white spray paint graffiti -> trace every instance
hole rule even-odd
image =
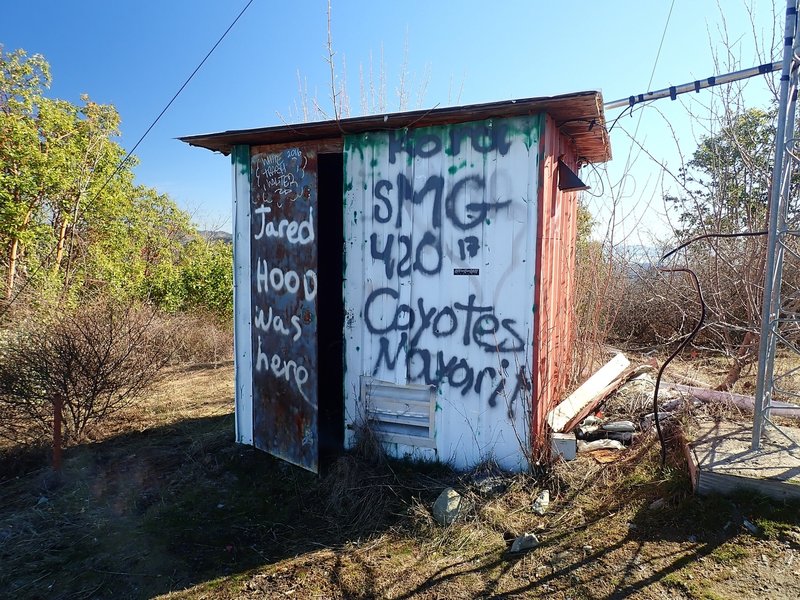
[[[302,397],[308,402],[308,398],[303,388],[309,377],[308,370],[303,366],[298,366],[294,360],[287,360],[276,354],[269,356],[262,351],[262,336],[258,334],[258,347],[255,368],[256,372],[270,371],[277,378],[282,378],[288,382],[293,381]]]
[[[299,222],[284,219],[280,220],[277,225],[267,216],[273,211],[270,206],[262,206],[254,209],[254,213],[260,216],[261,220],[261,227],[259,232],[253,236],[255,240],[260,240],[263,236],[271,237],[284,238],[291,244],[296,244],[305,245],[313,243],[315,239],[313,221],[313,206],[309,210],[309,219]]]
[[[317,273],[312,269],[307,270],[301,279],[296,271],[290,270],[285,271],[278,267],[270,268],[266,259],[259,259],[256,274],[257,285],[256,290],[258,294],[269,294],[270,291],[279,293],[286,292],[290,294],[297,294],[301,289],[302,283],[302,298],[308,300],[312,300],[316,297],[317,289]]]

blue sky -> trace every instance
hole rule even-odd
[[[772,40],[774,27],[782,34],[783,2],[732,0],[718,4],[709,0],[571,2],[512,1],[502,2],[411,0],[400,2],[333,0],[332,29],[335,58],[341,76],[344,58],[353,114],[359,114],[359,66],[368,72],[371,55],[375,72],[383,52],[388,108],[396,111],[398,79],[407,47],[407,68],[414,96],[408,108],[463,104],[598,89],[607,101],[646,91],[655,64],[652,90],[759,63],[752,39]],[[138,149],[137,180],[169,194],[204,227],[230,230],[230,170],[228,158],[176,141],[180,135],[271,125],[297,120],[295,110],[299,103],[298,70],[310,92],[327,110],[330,105],[326,0],[283,2],[256,0]],[[108,0],[7,2],[0,23],[0,41],[6,48],[43,54],[51,64],[53,80],[50,95],[76,102],[86,92],[96,101],[115,105],[122,117],[122,146],[131,147],[245,4],[246,0]],[[658,160],[676,169],[680,152],[689,155],[703,129],[686,116],[690,110],[700,115],[715,96],[709,91],[673,102],[664,100],[620,120],[620,128],[612,133],[613,160],[608,166],[610,182],[623,183],[617,188],[618,208],[618,235],[662,234],[661,197],[667,187],[661,167],[635,149],[629,176],[621,178],[632,145],[623,128],[633,133],[641,116],[636,139]],[[747,103],[762,106],[768,98],[763,78],[747,84]],[[608,197],[589,198],[603,228],[610,218]],[[671,5],[672,12],[657,65],[656,57]],[[421,106],[416,97],[422,81],[428,81]],[[715,66],[714,52],[733,63]],[[729,53],[722,46],[724,28],[732,47]],[[677,132],[680,144],[673,143],[671,129]],[[594,192],[607,191],[595,182]],[[611,121],[620,111],[607,114]]]

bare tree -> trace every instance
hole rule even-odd
[[[667,214],[671,219],[674,240],[672,246],[700,237],[673,260],[695,271],[704,289],[708,312],[705,327],[694,343],[697,347],[723,353],[730,361],[729,368],[717,385],[719,390],[729,390],[754,361],[758,347],[765,261],[766,237],[757,233],[766,231],[768,219],[767,207],[771,184],[775,129],[775,76],[767,75],[764,81],[771,98],[762,108],[754,108],[746,89],[755,83],[749,80],[717,88],[703,96],[682,101],[697,136],[697,147],[687,161],[682,158],[680,168],[673,170],[656,161],[672,184],[672,190],[664,195]],[[697,294],[682,278],[657,278],[651,273],[637,280],[636,302],[629,300],[626,312],[639,313],[643,322],[649,318],[643,304],[660,297],[659,310],[650,316],[654,319],[638,329],[638,340],[644,342],[672,342],[699,313]],[[715,62],[718,72],[734,71],[754,63],[742,64],[736,48],[739,40],[732,42],[721,10],[720,18],[712,48],[719,49]],[[787,252],[783,297],[798,297],[797,256]],[[776,36],[766,43],[760,40],[753,25],[756,55],[752,61],[769,62],[777,56]],[[752,6],[746,6],[754,24]]]
[[[373,61],[373,55],[370,51],[368,69],[360,62],[358,66],[359,82],[359,101],[357,109],[362,115],[382,113],[392,109],[400,111],[423,108],[425,101],[425,96],[431,75],[430,65],[426,64],[419,78],[409,69],[409,52],[408,31],[406,31],[403,48],[402,61],[395,90],[396,102],[393,107],[387,94],[387,68],[382,44],[376,73]],[[344,53],[338,59],[333,40],[332,17],[332,8],[330,0],[327,4],[327,36],[324,59],[328,67],[329,80],[326,85],[329,91],[330,107],[323,106],[315,95],[310,98],[307,81],[297,70],[299,100],[289,112],[290,117],[304,122],[322,119],[338,120],[356,115],[352,107],[347,82],[347,61]],[[282,114],[277,113],[283,122],[287,121]],[[456,98],[461,96],[460,88]],[[309,110],[309,105],[313,106],[313,111]]]

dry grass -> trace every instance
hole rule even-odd
[[[213,365],[187,366],[179,366],[168,369],[163,382],[155,392],[139,405],[135,421],[141,429],[177,423],[190,419],[219,416],[233,412],[233,374],[232,361],[225,361]]]
[[[233,360],[233,338],[232,321],[223,319],[212,313],[204,313],[200,310],[189,313],[170,315],[162,315],[162,320],[166,326],[180,331],[174,354],[174,363],[179,364],[215,364]]]

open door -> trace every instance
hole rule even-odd
[[[255,446],[275,456],[314,472],[318,472],[318,412],[317,275],[318,265],[317,220],[317,155],[314,149],[288,148],[277,151],[253,147],[251,154],[251,264],[253,392],[253,441]]]
[[[318,157],[318,222],[323,224],[318,230],[318,268],[319,290],[317,297],[318,322],[317,335],[319,354],[318,359],[318,434],[321,469],[323,470],[339,456],[344,447],[344,406],[343,385],[344,373],[343,350],[344,312],[343,285],[344,251],[343,202],[343,157],[342,153],[328,153],[320,150]]]

